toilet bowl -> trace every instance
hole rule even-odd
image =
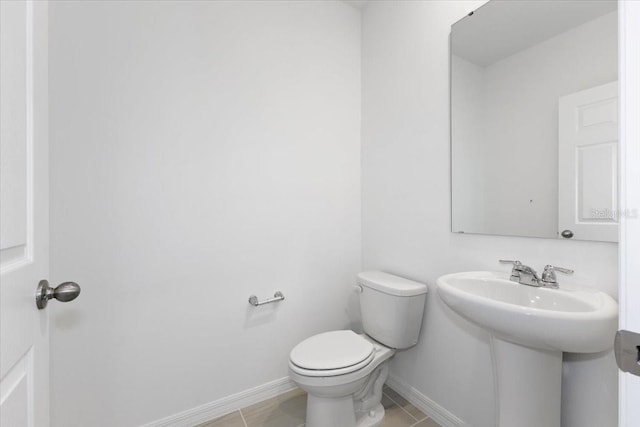
[[[388,375],[388,362],[398,349],[408,348],[416,344],[420,328],[427,289],[423,284],[381,272],[365,272],[358,275],[364,334],[357,334],[350,330],[335,330],[315,335],[301,342],[291,351],[289,359],[289,377],[308,394],[306,422],[306,427],[371,427],[379,425],[384,416],[384,409],[381,403],[383,385]]]

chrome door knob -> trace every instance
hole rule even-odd
[[[42,309],[46,308],[48,301],[53,298],[61,302],[68,302],[74,300],[79,295],[81,290],[79,285],[74,282],[65,282],[54,288],[50,287],[48,280],[41,280],[38,285],[36,295],[36,304],[38,309]]]
[[[571,239],[574,235],[572,231],[567,229],[568,230],[564,230],[560,233],[563,238]]]

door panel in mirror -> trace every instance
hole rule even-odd
[[[559,101],[559,206],[559,230],[570,229],[574,239],[616,242],[618,234],[617,193],[618,157],[617,82],[607,84],[561,97]]]

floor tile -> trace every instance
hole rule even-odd
[[[428,418],[412,426],[413,427],[441,427],[440,425],[433,420],[429,418]]]
[[[384,393],[392,400],[402,408],[414,417],[417,422],[428,417],[423,412],[412,404],[408,402],[405,398],[400,395],[394,390],[388,387],[384,388]]]
[[[239,411],[234,412],[229,414],[211,421],[199,425],[196,427],[245,427],[245,424]]]
[[[306,411],[306,393],[298,388],[284,394],[256,404],[200,425],[197,427],[304,427]],[[436,422],[429,418],[417,408],[392,389],[385,385],[382,403],[385,408],[385,416],[380,427],[440,427]]]
[[[385,415],[380,426],[383,427],[409,427],[416,423],[416,420],[388,397],[384,394],[382,398],[382,403],[385,409]]]
[[[297,427],[305,422],[306,408],[306,393],[298,388],[287,393],[242,409],[242,413],[248,427]]]

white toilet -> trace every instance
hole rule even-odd
[[[369,427],[379,425],[384,415],[384,409],[381,404],[382,388],[388,374],[388,361],[395,353],[396,349],[404,349],[417,344],[428,287],[423,284],[378,271],[358,273],[358,281],[364,334],[359,335],[349,330],[340,330],[322,333],[311,337],[298,344],[290,353],[289,366],[289,376],[297,385],[308,393],[307,404],[306,427]]]

